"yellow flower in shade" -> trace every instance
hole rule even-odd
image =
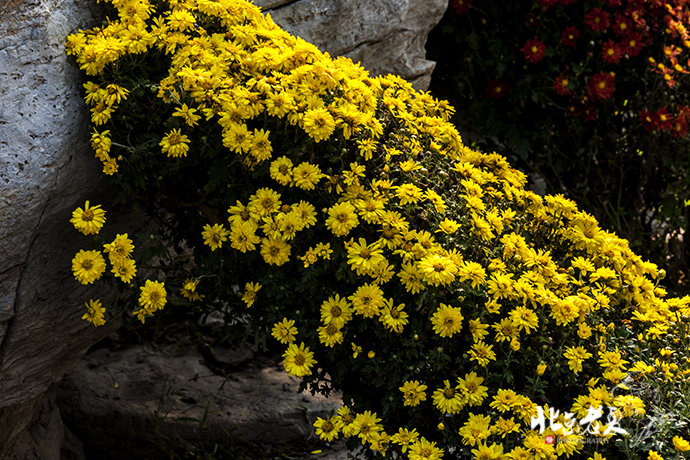
[[[262,285],[258,283],[251,282],[247,282],[245,286],[245,291],[242,296],[242,300],[248,307],[252,306],[255,300],[256,296],[258,292],[262,287]]]
[[[90,250],[80,250],[75,256],[72,261],[72,271],[77,281],[82,284],[90,284],[101,277],[106,268],[106,263],[100,251]]]
[[[436,333],[441,337],[451,337],[456,333],[460,331],[462,327],[463,316],[460,308],[448,306],[448,305],[441,303],[439,307],[434,314],[431,319],[434,331]]]
[[[546,364],[542,362],[537,366],[537,370],[536,371],[539,376],[543,375],[546,369],[547,369],[547,365]]]
[[[120,279],[126,283],[130,283],[136,274],[136,267],[134,259],[124,258],[126,259],[120,259],[113,262],[112,272],[114,276]]]
[[[116,261],[128,258],[133,250],[134,248],[133,241],[128,238],[128,233],[123,234],[118,234],[114,240],[110,243],[104,244],[104,252],[108,254],[111,264],[115,264]]]
[[[333,132],[335,128],[335,121],[330,113],[325,108],[315,108],[306,112],[302,121],[304,130],[317,143],[327,139]]]
[[[459,224],[454,220],[447,218],[440,222],[436,233],[441,232],[448,234],[452,234],[456,232],[460,228],[460,224]]]
[[[516,423],[513,417],[506,419],[502,417],[499,417],[495,424],[491,428],[493,433],[499,434],[503,438],[510,433],[519,431],[520,425]]]
[[[304,161],[294,168],[292,172],[294,185],[304,190],[313,190],[320,179],[324,177],[324,174],[322,174],[320,168],[316,165]]]
[[[674,436],[672,439],[673,444],[676,450],[683,452],[688,451],[690,450],[690,443],[682,437],[680,436]]]
[[[335,425],[338,430],[346,437],[350,437],[355,435],[355,428],[353,424],[354,420],[354,415],[346,405],[337,410],[337,414],[335,417]]]
[[[425,288],[422,279],[422,274],[415,264],[404,263],[401,270],[397,274],[406,290],[415,295]]]
[[[586,349],[580,346],[574,347],[566,347],[566,350],[563,355],[568,361],[569,368],[576,373],[582,371],[582,365],[583,361],[593,356],[592,354],[586,351]]]
[[[521,331],[525,330],[528,333],[537,328],[538,324],[538,317],[534,311],[524,306],[520,306],[511,311],[509,315],[516,327]]]
[[[219,224],[215,224],[211,225],[207,224],[203,227],[202,235],[204,244],[210,246],[212,251],[214,251],[222,246],[223,242],[227,240],[230,233],[223,225]]]
[[[339,237],[347,235],[351,230],[359,224],[359,220],[357,216],[355,207],[348,201],[347,201],[333,205],[333,206],[328,209],[328,217],[326,220],[326,226],[333,234]]]
[[[484,367],[492,361],[496,359],[496,355],[494,351],[492,345],[488,345],[482,341],[478,341],[473,344],[471,348],[469,353],[470,359],[476,361],[480,366]]]
[[[178,158],[186,156],[189,149],[189,137],[181,133],[179,129],[173,129],[165,135],[159,144],[163,153],[167,154],[168,157]]]
[[[318,336],[321,343],[328,347],[332,347],[336,344],[339,344],[343,342],[343,335],[340,329],[332,323],[325,326],[321,326],[317,328]]]
[[[336,427],[335,416],[324,419],[320,418],[322,417],[318,417],[314,423],[315,433],[322,441],[328,442],[332,441],[338,437],[338,430]]]
[[[262,217],[267,216],[276,212],[281,208],[280,194],[273,190],[268,188],[261,188],[253,195],[249,199],[248,209],[250,212]]]
[[[384,300],[383,291],[378,286],[371,284],[365,284],[357,289],[357,291],[347,299],[351,301],[354,312],[367,318],[370,318],[379,314],[379,310],[384,306]]]
[[[105,309],[102,305],[100,299],[95,300],[91,299],[86,303],[87,311],[81,318],[91,323],[95,326],[101,326],[105,324]]]
[[[487,391],[488,387],[482,385],[484,378],[479,376],[474,372],[467,373],[464,378],[457,378],[458,383],[457,388],[462,392],[463,400],[466,400],[470,406],[480,406],[484,400],[488,395]]]
[[[337,293],[335,296],[331,296],[328,300],[324,301],[321,306],[321,321],[326,325],[332,324],[341,329],[352,317],[352,310],[349,304],[345,298],[341,298]]]
[[[284,344],[289,344],[294,342],[296,335],[298,332],[295,326],[294,328],[295,320],[289,320],[284,317],[283,320],[274,324],[271,334],[275,339]]]
[[[187,299],[191,301],[197,301],[201,300],[205,297],[197,291],[199,280],[189,278],[184,281],[182,288],[180,290],[180,294]]]
[[[294,212],[300,220],[302,228],[308,228],[312,226],[316,223],[316,211],[313,205],[305,201],[301,201],[297,204],[292,204],[292,212]],[[318,243],[316,249],[319,251],[326,248],[330,250],[330,243]],[[331,257],[326,257],[322,254],[320,254],[320,257],[329,258]]]
[[[418,264],[418,269],[422,274],[426,282],[435,286],[443,285],[447,285],[454,281],[458,270],[457,266],[450,257],[438,254],[432,254],[421,259]]]
[[[292,342],[283,355],[285,369],[288,374],[300,377],[311,375],[312,371],[311,368],[316,364],[316,360],[313,359],[313,354],[303,342],[298,346]]]
[[[408,314],[403,311],[405,305],[401,304],[395,307],[391,298],[385,302],[385,306],[379,318],[382,323],[389,329],[397,333],[402,333],[404,327],[408,322]]]
[[[351,241],[345,244],[348,255],[348,263],[355,272],[361,276],[375,269],[381,262],[385,262],[382,249],[377,241],[369,245],[364,238],[359,238],[358,242]]]
[[[256,225],[250,221],[245,222],[239,222],[231,226],[230,234],[229,236],[231,247],[244,253],[248,251],[253,251],[261,240],[261,239],[256,233]]]
[[[412,204],[417,203],[421,199],[423,194],[421,189],[413,184],[409,183],[405,183],[405,184],[398,186],[396,190],[396,195],[399,199],[401,205]]]
[[[192,127],[196,126],[201,118],[201,116],[197,114],[197,109],[187,107],[187,104],[184,104],[180,107],[176,108],[173,114],[174,117],[179,117],[183,119],[188,126]]]
[[[487,445],[481,442],[479,442],[476,449],[472,449],[472,453],[475,459],[488,460],[499,460],[505,458],[503,451],[503,445],[499,444],[492,443],[491,445]]]
[[[381,420],[376,415],[376,414],[369,411],[365,411],[356,415],[353,424],[357,434],[362,440],[363,444],[371,439],[372,435],[383,430],[382,426],[378,424]]]
[[[648,453],[647,460],[664,460],[664,457],[662,456],[657,452],[653,450],[650,450]]]
[[[291,245],[285,242],[284,240],[276,238],[263,238],[261,241],[261,254],[267,264],[280,266],[288,262],[291,250]]]
[[[149,314],[161,309],[164,307],[167,301],[167,294],[163,282],[154,281],[150,280],[146,280],[145,285],[140,287],[141,293],[138,301],[140,306]]]
[[[430,442],[423,437],[419,440],[414,442],[409,448],[410,452],[408,456],[408,460],[441,460],[443,457],[444,451],[436,446],[436,442]]]
[[[405,453],[409,447],[417,441],[419,437],[419,435],[415,428],[410,431],[406,428],[399,428],[398,432],[391,437],[391,442],[398,444],[401,448],[402,453]]]
[[[73,211],[70,221],[78,231],[85,235],[93,234],[97,234],[103,226],[105,222],[105,212],[100,205],[90,206],[89,201],[86,201],[83,209],[80,207]]]
[[[432,396],[433,403],[436,408],[444,414],[454,414],[459,413],[466,404],[467,400],[463,399],[461,389],[455,387],[451,387],[449,380],[444,380],[444,386],[435,390]]]
[[[281,156],[272,162],[269,171],[271,178],[275,180],[280,184],[285,186],[291,183],[293,179],[293,164],[291,160],[285,156]]]
[[[469,281],[471,285],[475,289],[484,284],[486,277],[486,273],[483,267],[479,263],[471,261],[464,261],[457,266],[458,270],[458,278],[462,281]]]
[[[427,386],[419,383],[417,380],[412,380],[410,381],[405,381],[399,389],[403,394],[404,402],[404,406],[417,406],[421,402],[426,400],[426,392]]]

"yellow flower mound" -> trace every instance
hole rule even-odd
[[[630,419],[645,415],[644,402],[635,393],[637,381],[655,374],[670,382],[686,380],[687,367],[660,353],[669,338],[686,338],[679,331],[688,317],[690,299],[667,299],[658,282],[663,272],[630,251],[627,242],[600,228],[597,221],[563,196],[539,196],[525,189],[525,175],[511,168],[502,156],[469,150],[448,120],[454,109],[395,76],[372,77],[360,66],[344,58],[334,58],[279,28],[256,7],[243,0],[108,0],[115,12],[104,26],[70,35],[66,50],[92,80],[85,84],[85,101],[91,107],[92,146],[106,174],[114,175],[142,149],[159,164],[183,168],[186,163],[213,154],[216,166],[241,159],[230,181],[242,181],[238,194],[213,209],[199,203],[197,235],[184,235],[188,241],[199,240],[197,252],[234,261],[252,260],[254,277],[239,295],[246,312],[273,312],[272,336],[285,346],[285,370],[314,382],[322,367],[353,404],[316,423],[316,432],[328,442],[340,436],[357,438],[377,452],[395,451],[411,459],[440,459],[448,449],[485,458],[550,458],[595,452],[610,445],[583,442],[584,436],[611,439]],[[164,119],[153,122],[147,146],[128,145],[126,126],[117,111],[143,94],[168,111]],[[161,283],[148,281],[141,289],[139,316],[143,317],[164,306],[167,293]],[[122,68],[151,59],[166,66],[159,80],[134,85],[138,75],[121,76]],[[97,255],[84,254],[75,259],[75,272],[82,283],[93,282],[105,269]],[[206,277],[187,276],[180,281],[185,298],[203,300]],[[590,427],[567,421],[583,420],[599,407],[605,414],[601,424]],[[303,283],[315,283],[310,297],[285,295]],[[549,425],[549,407],[576,417]],[[544,434],[533,422],[539,408],[547,413]],[[75,218],[87,232],[92,224],[82,210]],[[561,436],[563,443],[544,444],[544,435]],[[623,346],[622,337],[639,341],[644,347]],[[274,279],[289,279],[290,286],[276,286]]]

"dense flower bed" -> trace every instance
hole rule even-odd
[[[144,259],[126,234],[76,255],[72,265],[78,281],[98,287],[107,268],[104,251],[121,286],[138,296],[139,307],[133,313],[143,322],[166,304],[167,297],[177,292],[198,305],[222,305],[230,320],[246,317],[267,329],[284,350],[284,368],[318,392],[342,389],[346,405],[334,415],[316,420],[315,432],[327,442],[342,436],[369,447],[369,456],[394,453],[413,460],[447,458],[551,458],[576,454],[594,458],[651,455],[687,450],[687,404],[669,405],[687,386],[687,318],[690,299],[668,298],[659,283],[664,273],[632,252],[627,242],[600,227],[596,220],[563,196],[539,196],[525,189],[526,178],[498,154],[484,154],[466,147],[449,121],[454,109],[395,76],[371,77],[357,64],[319,52],[317,48],[281,30],[255,6],[240,0],[111,0],[104,26],[70,35],[66,48],[88,76],[84,94],[92,115],[94,152],[125,202],[143,206],[159,225],[153,235],[167,247],[192,249],[193,261],[163,264],[164,279],[139,281],[135,265]],[[102,208],[88,204],[74,212],[73,224],[86,235],[107,229]],[[97,325],[104,322],[110,310],[92,299],[85,317]],[[664,423],[653,422],[657,409],[671,413]]]
[[[687,29],[690,10],[684,0],[653,1],[627,0],[524,0],[511,2],[487,0],[452,0],[447,14],[430,38],[429,53],[438,62],[431,88],[460,108],[454,122],[476,138],[480,148],[507,154],[550,193],[565,193],[601,222],[625,236],[639,253],[667,265],[671,278],[669,286],[677,290],[685,282],[690,264],[690,248],[679,228],[687,228],[689,220],[690,189],[687,182],[690,102],[687,77],[690,40]]]

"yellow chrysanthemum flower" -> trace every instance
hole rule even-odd
[[[312,371],[311,368],[316,364],[316,360],[313,359],[313,354],[303,342],[298,346],[292,342],[283,355],[284,361],[284,366],[287,373],[299,377],[311,375]]]
[[[95,300],[91,299],[86,303],[87,311],[81,318],[91,323],[95,326],[101,326],[105,324],[105,309],[102,305],[100,299]]]
[[[75,256],[72,261],[72,270],[76,280],[82,284],[90,284],[101,277],[106,268],[105,260],[100,251],[90,250],[80,250]]]
[[[90,206],[89,201],[86,201],[83,209],[80,207],[73,211],[70,221],[78,231],[85,235],[97,234],[103,226],[105,222],[105,212],[101,207],[101,205]]]
[[[441,303],[431,319],[434,331],[436,333],[441,337],[451,337],[462,329],[463,316],[460,308],[451,306]]]

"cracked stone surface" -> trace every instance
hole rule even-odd
[[[286,30],[318,46],[320,50],[334,55],[344,55],[363,65],[373,75],[393,73],[401,76],[411,82],[416,89],[424,90],[428,88],[435,63],[426,59],[425,45],[429,32],[441,19],[447,7],[448,0],[257,0],[253,2],[271,15],[275,22]]]

